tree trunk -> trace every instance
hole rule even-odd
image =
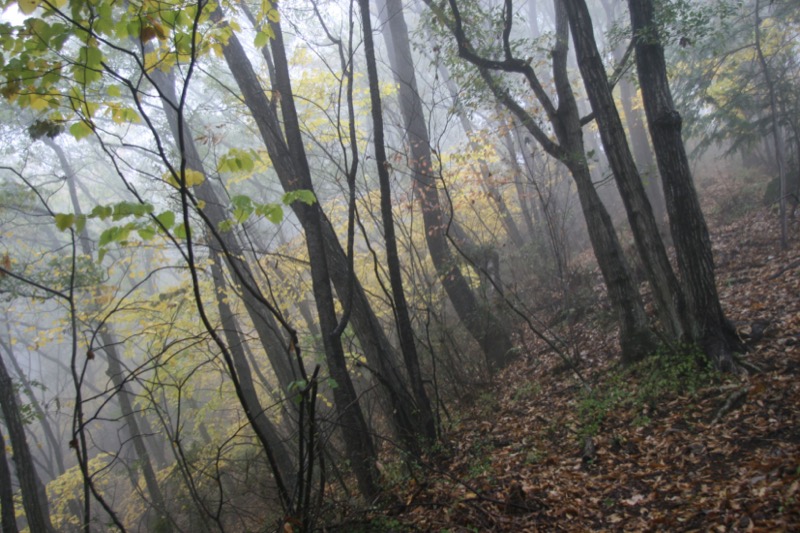
[[[787,188],[786,165],[784,151],[783,137],[779,120],[775,85],[761,45],[761,32],[760,1],[756,0],[755,5],[755,42],[757,54],[769,95],[770,120],[779,178],[779,196],[780,242],[782,250],[788,250],[787,223]]]
[[[513,353],[509,331],[488,308],[483,310],[459,268],[447,242],[448,221],[441,206],[432,163],[430,144],[424,119],[424,115],[416,83],[415,71],[408,38],[408,32],[403,13],[402,3],[398,0],[387,0],[385,9],[378,8],[380,12],[385,12],[388,21],[386,39],[388,48],[394,51],[389,57],[395,77],[399,85],[399,101],[408,139],[411,158],[409,163],[413,173],[414,189],[422,211],[426,240],[432,261],[442,284],[455,310],[468,332],[481,346],[487,365],[491,371],[495,371],[510,363]]]
[[[311,267],[312,284],[329,372],[337,385],[333,390],[334,402],[351,467],[358,481],[360,493],[370,499],[377,494],[376,452],[347,369],[345,356],[340,337],[334,334],[338,327],[325,248],[324,214],[318,201],[311,206],[296,200],[291,205],[303,225],[306,236],[306,244]],[[287,190],[304,189],[313,190],[306,161],[299,168],[282,135],[279,123],[265,96],[260,82],[234,33],[223,48],[223,54],[258,127],[276,172]],[[285,64],[285,53],[281,47],[278,54],[273,52],[277,75],[280,76]],[[221,21],[222,15],[218,9],[212,16],[215,21]],[[291,90],[281,93],[281,99],[291,99]]]
[[[275,475],[280,477],[291,494],[296,483],[296,477],[298,473],[291,456],[279,434],[277,429],[269,418],[258,397],[252,378],[251,371],[234,315],[224,296],[226,290],[223,277],[222,262],[219,252],[211,248],[211,270],[222,328],[228,345],[246,402],[247,406],[257,406],[258,412],[253,413],[254,423],[258,425],[261,431],[266,437],[278,468]],[[291,399],[287,399],[287,403],[292,404]]]
[[[579,113],[567,72],[568,40],[568,19],[561,0],[555,0],[556,42],[552,53],[554,78],[559,101],[556,126],[556,132],[567,156],[561,159],[570,170],[575,181],[591,242],[608,290],[609,298],[620,319],[620,344],[624,360],[634,360],[653,350],[655,340],[649,328],[639,292],[613,226],[612,221],[593,184],[586,159]]]
[[[502,193],[493,182],[488,163],[481,157],[478,162],[482,184],[487,194],[495,204],[498,213],[509,238],[516,248],[524,247],[525,241],[511,213],[506,204]],[[472,122],[458,96],[458,90],[455,83],[449,76],[446,66],[438,65],[439,75],[443,80],[453,102],[453,107],[466,136],[469,140],[470,149],[475,150],[480,149],[474,140],[475,134]],[[526,216],[531,217],[527,210],[527,204],[524,197],[520,196],[521,209]],[[518,171],[518,164],[513,170]],[[507,129],[504,136],[508,137]],[[520,182],[515,178],[516,183]]]
[[[607,157],[624,203],[637,248],[654,295],[658,316],[669,337],[680,342],[684,337],[684,302],[681,288],[672,269],[649,202],[627,142],[626,135],[615,104],[604,66],[596,44],[590,15],[584,0],[563,0],[568,14],[579,65],[587,93],[591,102]]]
[[[724,315],[716,289],[713,258],[709,234],[694,185],[688,160],[681,135],[682,118],[675,109],[668,82],[664,52],[659,39],[652,0],[629,0],[629,8],[635,43],[637,69],[648,124],[662,181],[672,236],[688,302],[689,316],[692,322],[689,332],[717,368],[727,372],[735,368],[732,353],[742,348],[734,327]]]
[[[36,472],[26,438],[24,424],[20,415],[18,401],[15,395],[12,380],[0,355],[0,405],[8,432],[11,446],[13,450],[13,459],[22,497],[22,502],[28,522],[31,533],[53,533],[54,530],[50,521],[49,508],[45,487]]]
[[[386,413],[398,435],[414,433],[418,425],[412,412],[413,398],[405,386],[406,379],[401,370],[396,351],[387,338],[380,321],[375,314],[361,284],[349,267],[347,257],[332,225],[320,208],[313,212],[321,226],[329,275],[342,302],[351,301],[351,322],[371,369],[378,373],[377,377],[388,398],[389,406]],[[281,107],[286,127],[286,141],[282,134],[283,130],[239,41],[234,34],[225,50],[225,57],[264,140],[265,144],[280,164],[275,165],[277,176],[286,192],[302,189],[314,190],[303,148],[303,141],[296,114],[280,24],[273,23],[276,38],[271,41],[275,66],[275,87],[281,95]],[[296,201],[291,207],[303,227],[312,225],[311,211],[304,208]]]
[[[133,443],[138,463],[141,468],[150,499],[149,503],[158,513],[151,526],[157,525],[163,531],[172,531],[171,522],[166,509],[165,501],[159,486],[142,433],[139,427],[139,415],[134,411],[123,375],[114,337],[108,326],[103,325],[99,333],[107,359],[108,370],[107,374],[111,379],[117,392],[116,397]],[[66,177],[69,192],[75,215],[82,215],[82,209],[77,193],[77,177],[62,147],[47,137],[42,140],[56,153]],[[92,244],[85,226],[79,233],[79,240],[82,253],[88,257],[92,254]]]
[[[158,514],[150,520],[150,528],[166,532],[172,530],[172,523],[166,508],[166,504],[157,479],[138,421],[139,416],[134,409],[113,336],[104,329],[100,333],[101,340],[104,344],[102,348],[107,357],[107,374],[110,378],[116,390],[116,397],[121,409],[123,419],[133,444],[136,455],[137,465],[141,470],[150,499],[147,503]]]
[[[206,203],[203,211],[214,230],[215,237],[219,239],[217,245],[223,253],[232,276],[242,287],[241,293],[245,307],[278,379],[281,389],[285,394],[290,384],[301,378],[301,374],[289,351],[288,344],[281,334],[281,329],[274,317],[274,310],[269,308],[266,297],[261,291],[255,275],[246,259],[246,255],[234,232],[219,232],[220,224],[229,218],[225,207],[217,194],[211,181],[207,179],[194,189],[198,198]],[[183,130],[183,140],[179,136],[179,121],[183,119],[177,116],[176,107],[178,101],[172,77],[157,69],[151,73],[151,77],[161,96],[162,106],[167,116],[175,143],[182,149],[187,162],[187,168],[193,169],[206,175],[204,166],[194,141],[184,125]],[[249,406],[255,412],[261,412],[261,406]],[[213,243],[214,239],[208,241]]]
[[[645,188],[646,193],[653,209],[653,213],[663,238],[668,237],[669,232],[664,199],[660,177],[649,141],[641,110],[634,108],[633,100],[636,89],[627,78],[623,77],[619,82],[620,90],[620,98],[625,116],[625,119],[634,159]]]
[[[6,454],[6,443],[0,430],[0,530],[9,533],[18,533],[15,514],[14,493],[11,474]]]
[[[388,159],[386,155],[383,117],[369,6],[369,0],[359,0],[370,93],[375,155],[380,187],[380,204],[384,234],[385,248],[395,315],[403,355],[415,401],[415,410],[418,414],[420,435],[428,445],[436,440],[436,426],[429,398],[424,387],[411,319],[403,285],[403,278],[395,234]],[[406,439],[413,447],[415,435],[406,435]]]

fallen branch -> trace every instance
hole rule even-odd
[[[741,407],[744,403],[748,393],[748,388],[742,388],[732,392],[728,397],[726,401],[723,405],[717,412],[714,418],[711,422],[712,426],[717,424],[722,418],[732,411]]]

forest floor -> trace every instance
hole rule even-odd
[[[586,316],[563,331],[579,363],[577,368],[592,390],[540,340],[527,339],[523,357],[506,369],[470,404],[451,408],[461,417],[445,431],[442,454],[423,460],[417,469],[396,478],[392,491],[400,505],[368,515],[363,531],[509,532],[546,531],[800,531],[800,248],[796,240],[798,221],[792,223],[793,242],[788,251],[779,250],[776,212],[762,207],[726,225],[711,218],[718,284],[724,308],[751,350],[744,356],[746,374],[723,377],[697,367],[691,355],[666,358],[666,365],[648,361],[629,371],[616,365],[615,333]]]

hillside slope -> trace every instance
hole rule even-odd
[[[696,367],[691,354],[674,356],[666,366],[649,361],[630,371],[616,368],[613,331],[592,329],[590,318],[569,330],[585,384],[542,344],[531,339],[527,347],[528,355],[506,369],[475,403],[464,407],[460,418],[445,436],[441,458],[425,460],[416,471],[389,480],[400,504],[368,516],[366,530],[373,531],[731,531],[800,531],[800,251],[795,241],[788,252],[779,251],[775,215],[763,208],[731,224],[712,229],[721,295],[726,311],[750,347],[741,376],[720,376]]]

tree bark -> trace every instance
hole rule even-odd
[[[710,237],[695,188],[681,133],[682,120],[674,105],[668,81],[663,49],[660,43],[652,0],[629,0],[629,10],[635,39],[636,63],[648,125],[662,181],[672,236],[688,304],[691,339],[697,343],[718,369],[729,372],[735,368],[732,353],[743,348],[734,327],[725,316],[717,293]]]
[[[300,219],[306,234],[306,244],[311,266],[312,284],[329,372],[337,385],[333,390],[334,402],[351,467],[357,479],[361,494],[367,498],[373,498],[377,493],[376,452],[354,388],[347,369],[346,361],[340,337],[334,334],[338,325],[335,312],[323,229],[325,216],[318,201],[311,206],[296,200],[291,206]],[[281,134],[282,130],[272,108],[267,101],[260,83],[237,37],[234,33],[223,48],[224,57],[255,120],[276,172],[287,190],[305,189],[314,190],[305,159],[299,167]],[[285,64],[285,51],[281,48],[276,55],[273,41],[273,56],[276,68],[276,75],[280,76]],[[218,9],[211,17],[219,23],[223,16]],[[290,99],[293,93],[281,90],[281,99]]]
[[[369,0],[359,0],[369,84],[374,141],[375,156],[380,186],[380,204],[384,234],[385,248],[395,315],[402,352],[414,397],[415,404],[414,408],[420,423],[419,432],[425,444],[430,445],[436,440],[436,427],[430,401],[424,387],[417,348],[403,284],[403,278],[394,227],[393,210],[389,171],[389,162],[386,155],[384,136],[384,125],[369,5]],[[406,441],[413,447],[415,438],[414,434],[406,436]]]
[[[24,424],[20,415],[18,401],[14,392],[13,384],[2,357],[0,355],[0,405],[9,435],[9,439],[13,450],[13,459],[22,497],[23,506],[31,533],[55,533],[50,520],[49,507],[45,487],[37,474],[26,438]]]
[[[490,310],[482,308],[459,268],[447,241],[447,230],[449,223],[442,208],[432,162],[431,150],[415,76],[415,71],[408,38],[408,32],[403,13],[402,4],[399,0],[387,0],[385,9],[388,25],[387,46],[395,52],[389,55],[392,69],[399,87],[399,100],[411,156],[409,164],[413,173],[414,189],[422,211],[426,240],[432,261],[442,284],[459,318],[469,333],[480,345],[490,371],[495,371],[505,366],[512,360],[513,350],[508,330]]]
[[[528,61],[512,56],[509,39],[512,23],[511,14],[505,12],[506,22],[503,37],[505,56],[502,60],[487,59],[476,54],[463,29],[463,24],[456,0],[449,0],[453,21],[451,29],[456,39],[459,55],[475,65],[484,80],[500,103],[505,105],[547,153],[563,163],[571,172],[575,181],[594,252],[604,278],[612,306],[620,321],[620,343],[624,358],[637,358],[655,348],[655,338],[648,325],[641,299],[608,214],[593,185],[586,160],[580,118],[567,70],[569,25],[560,0],[556,0],[556,43],[552,52],[552,65],[558,100],[557,108]],[[490,75],[490,69],[522,75],[550,121],[558,142],[554,141],[516,99]],[[425,0],[430,7],[430,0]]]
[[[18,528],[16,522],[14,498],[14,493],[11,474],[6,454],[6,444],[1,430],[0,432],[0,530],[9,533],[18,533]]]
[[[378,373],[377,378],[388,399],[389,406],[386,413],[397,435],[413,434],[419,425],[412,410],[413,398],[406,386],[407,378],[403,375],[396,351],[387,337],[380,321],[376,316],[361,284],[350,268],[346,254],[331,223],[323,211],[313,211],[321,226],[329,275],[342,302],[350,301],[350,320],[371,369]],[[226,50],[226,59],[267,147],[273,151],[280,164],[275,167],[283,189],[288,192],[300,189],[314,190],[303,146],[303,140],[297,118],[280,24],[272,23],[276,38],[271,41],[275,70],[275,88],[281,95],[281,109],[285,123],[286,139],[277,117],[236,37],[232,37]],[[311,212],[295,202],[291,207],[303,227],[312,226]]]
[[[123,419],[134,447],[138,464],[141,470],[150,499],[147,503],[156,511],[157,515],[150,520],[150,527],[166,532],[172,531],[172,523],[166,508],[166,504],[155,473],[150,456],[145,444],[144,437],[139,426],[138,415],[133,406],[128,388],[123,372],[115,342],[111,334],[101,329],[100,336],[103,343],[102,349],[106,353],[108,366],[107,373],[117,391],[115,395],[119,403]]]
[[[671,266],[649,201],[628,145],[624,128],[616,107],[604,66],[595,41],[591,18],[585,0],[563,0],[569,18],[579,66],[598,126],[604,148],[622,198],[638,251],[646,272],[655,299],[657,312],[662,325],[670,338],[679,341],[683,340],[685,328],[683,322],[685,304],[680,286]]]
[[[755,13],[755,42],[757,54],[769,95],[769,102],[771,129],[775,150],[776,162],[778,170],[779,190],[780,244],[782,250],[788,250],[787,221],[787,182],[783,138],[778,116],[778,106],[774,82],[761,45],[761,32],[760,1],[756,0],[754,9]]]
[[[222,259],[218,251],[211,249],[211,270],[222,328],[227,342],[247,405],[256,406],[261,410],[253,414],[254,423],[260,427],[260,431],[265,435],[274,456],[278,471],[274,474],[280,477],[291,495],[296,483],[297,470],[291,456],[279,434],[278,430],[269,418],[264,408],[260,407],[261,403],[255,388],[249,363],[237,325],[236,319],[224,296],[225,288],[222,266]],[[288,403],[293,403],[288,398]]]
[[[620,344],[623,360],[634,360],[653,350],[655,341],[648,325],[641,298],[613,226],[613,223],[594,186],[586,159],[579,113],[567,72],[568,40],[568,18],[561,0],[555,0],[556,42],[552,53],[554,78],[559,101],[556,124],[556,133],[566,154],[562,159],[573,175],[593,248],[607,287],[609,298],[620,319]]]

